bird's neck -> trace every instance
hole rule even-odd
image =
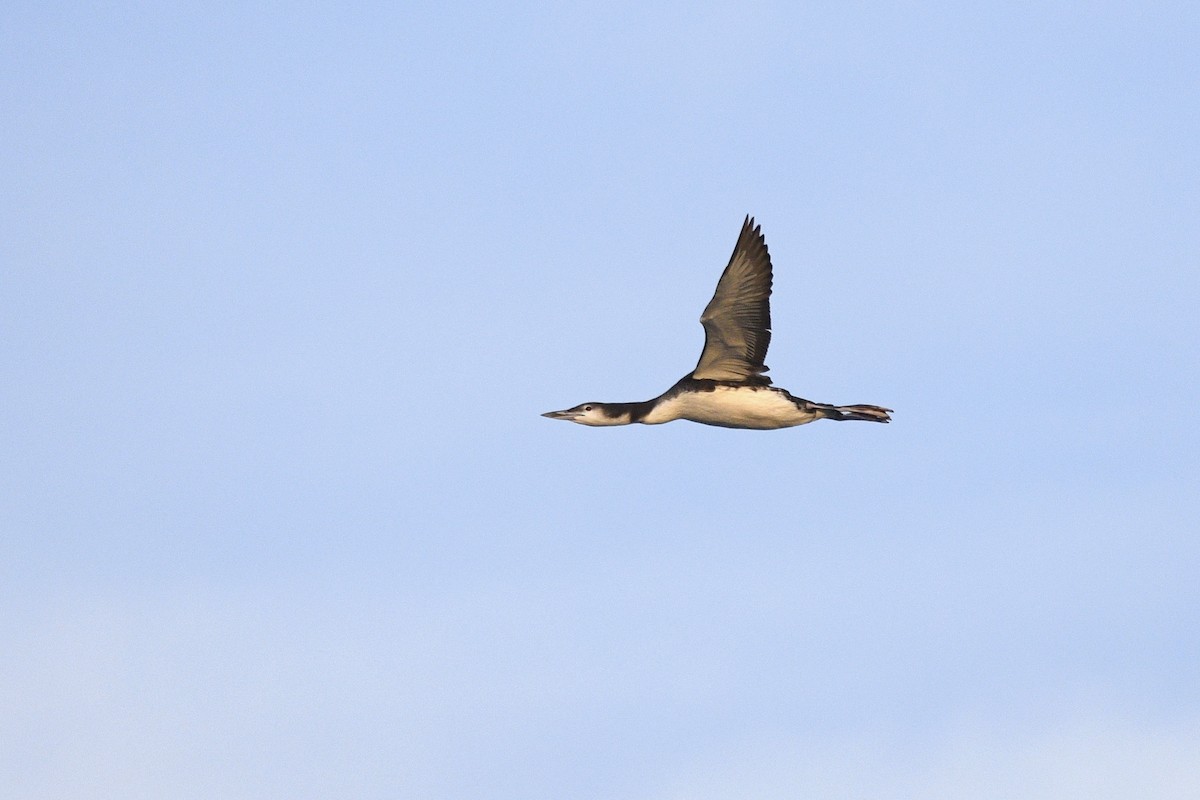
[[[651,410],[655,402],[654,400],[639,402],[607,403],[601,405],[606,417],[612,420],[611,425],[627,425],[641,422]]]

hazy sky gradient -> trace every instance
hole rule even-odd
[[[343,7],[21,4],[0,20],[0,654],[0,794],[26,798],[828,798],[1191,798],[1200,784],[1200,428],[1194,420],[1200,371],[1200,12],[1193,3],[991,4],[449,4]],[[799,397],[895,408],[892,426],[823,423],[777,432],[730,431],[685,423],[592,431],[537,415],[588,400],[646,400],[692,369],[704,338],[698,320],[748,212],[761,222],[776,265],[771,376]]]

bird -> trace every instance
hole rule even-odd
[[[889,423],[892,409],[866,404],[839,406],[805,400],[771,384],[764,361],[771,338],[770,298],[773,281],[772,261],[760,226],[747,214],[730,260],[718,282],[714,295],[700,317],[705,333],[705,343],[696,367],[659,396],[642,402],[586,402],[564,410],[546,412],[541,416],[594,427],[640,424],[655,425],[681,419],[724,428],[767,430],[798,426],[822,419],[841,421],[856,420]]]

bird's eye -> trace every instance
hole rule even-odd
[[[594,408],[590,405],[585,405],[583,409],[585,412],[590,411]]]

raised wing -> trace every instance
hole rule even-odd
[[[705,330],[706,343],[692,377],[713,380],[771,382],[762,374],[769,369],[763,363],[771,338],[769,298],[772,288],[772,267],[768,250],[760,227],[747,215],[730,261],[720,279],[713,297],[700,318]]]

